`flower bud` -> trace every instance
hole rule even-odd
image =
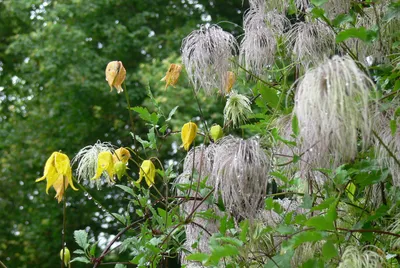
[[[234,72],[228,71],[226,76],[225,91],[226,94],[230,93],[231,90],[236,80],[236,76]]]
[[[139,173],[139,180],[136,182],[140,183],[144,176],[148,186],[151,187],[154,183],[155,179],[155,175],[156,171],[155,167],[151,160],[146,160],[142,162]]]
[[[121,161],[125,164],[126,164],[131,156],[129,150],[128,150],[125,148],[122,147],[116,150],[115,151],[113,157],[114,163]]]
[[[117,161],[119,162],[114,163],[114,171],[117,176],[118,180],[121,180],[122,176],[124,176],[126,172],[126,170],[127,168],[125,163],[121,161]]]
[[[71,258],[69,249],[66,247],[64,247],[64,258],[63,257],[63,249],[61,249],[60,254],[60,259],[62,260],[64,259],[64,262],[65,266],[69,266],[68,265],[70,261],[70,257]]]
[[[117,90],[117,94],[118,93],[124,92],[121,86],[124,81],[126,77],[126,71],[121,61],[113,61],[109,63],[108,64],[105,71],[106,79],[109,85],[111,90],[109,91],[111,92],[114,86]]]
[[[167,89],[169,85],[175,86],[177,84],[182,68],[183,67],[179,64],[171,64],[166,74],[161,80],[161,81],[165,81],[166,83],[165,89]]]
[[[214,141],[217,141],[218,139],[222,138],[224,134],[223,135],[223,130],[221,126],[219,125],[214,125],[210,128],[210,132],[209,133],[211,137]]]
[[[187,152],[189,148],[196,136],[198,127],[197,126],[195,123],[191,122],[190,122],[183,125],[181,132],[182,145]]]

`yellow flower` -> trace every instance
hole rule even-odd
[[[114,86],[117,90],[117,94],[118,93],[124,92],[121,86],[124,81],[126,77],[126,71],[121,61],[111,61],[113,62],[109,62],[107,66],[105,71],[106,79],[109,85],[111,90],[109,91],[111,92]]]
[[[197,126],[195,123],[191,122],[190,122],[183,125],[181,132],[182,145],[185,149],[187,151],[192,143],[196,136],[198,127]]]
[[[64,190],[67,189],[68,185],[71,184],[71,187],[75,190],[79,190],[73,185],[72,176],[72,172],[68,156],[62,153],[57,152],[53,152],[49,159],[47,160],[45,165],[43,177],[37,179],[36,182],[43,181],[41,180],[47,179],[46,193],[48,194],[48,191],[51,186],[53,186],[57,193],[55,197],[59,203],[62,199],[64,194]],[[66,183],[63,185],[63,181]]]
[[[126,164],[131,156],[129,150],[128,150],[125,148],[122,147],[116,150],[115,151],[113,157],[114,163],[118,162],[119,161],[124,162],[122,163]]]
[[[139,180],[136,182],[139,183],[142,181],[143,177],[145,177],[145,180],[148,186],[151,187],[154,183],[155,179],[155,175],[156,171],[155,167],[151,160],[144,160],[141,165],[139,175]]]
[[[166,81],[166,85],[165,88],[166,90],[169,85],[175,86],[177,84],[182,68],[183,67],[179,64],[171,64],[166,74],[161,80],[162,81]]]
[[[69,266],[68,265],[70,261],[70,257],[71,258],[69,249],[66,246],[64,249],[64,262],[65,266]],[[61,249],[60,254],[60,259],[63,260],[63,249]]]
[[[235,73],[234,73],[230,71],[227,72],[225,87],[225,93],[229,94],[236,80],[236,76]]]
[[[114,181],[113,177],[114,175],[114,165],[113,156],[110,151],[106,151],[99,153],[97,163],[97,170],[95,175],[91,180],[99,179],[101,175],[105,172],[108,174],[109,178],[113,183]]]

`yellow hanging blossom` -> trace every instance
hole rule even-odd
[[[124,162],[122,163],[126,164],[131,156],[129,150],[128,150],[125,148],[122,147],[114,151],[113,157],[114,163],[117,163],[119,161]]]
[[[231,90],[236,80],[236,76],[234,72],[228,71],[227,73],[225,85],[225,92],[226,94],[230,93]]]
[[[190,122],[183,125],[181,132],[182,145],[187,152],[189,148],[196,136],[198,127],[197,126],[195,123],[191,122]]]
[[[65,266],[70,267],[70,259],[71,257],[69,249],[66,246],[64,249],[64,262]],[[63,249],[61,249],[60,254],[60,259],[63,260]]]
[[[145,180],[148,186],[150,187],[154,184],[156,171],[155,167],[151,160],[146,160],[142,162],[139,173],[139,180],[136,182],[139,183],[142,181],[143,177],[145,177]]]
[[[113,177],[114,175],[114,165],[113,156],[110,151],[106,151],[99,153],[97,163],[97,170],[95,175],[91,180],[99,179],[101,175],[105,172],[108,174],[109,178],[113,183],[114,181]]]
[[[118,162],[114,163],[114,171],[117,176],[118,180],[122,180],[120,179],[126,174],[126,170],[127,168],[126,164],[121,161],[116,161]]]
[[[48,194],[48,191],[51,186],[53,186],[57,193],[55,197],[59,203],[62,199],[64,194],[64,190],[67,188],[70,183],[73,190],[79,190],[73,185],[72,176],[72,172],[68,156],[62,153],[57,152],[53,152],[50,157],[46,162],[44,170],[44,174],[43,177],[37,179],[36,182],[43,181],[41,180],[47,179],[46,193]],[[65,183],[63,186],[63,180]]]
[[[183,67],[179,64],[171,64],[166,74],[161,80],[161,81],[165,81],[166,83],[165,89],[167,89],[169,85],[172,85],[173,87],[177,84],[182,68]]]
[[[107,66],[105,71],[106,79],[109,85],[111,90],[109,91],[111,92],[114,86],[116,89],[118,94],[122,92],[123,92],[123,90],[121,86],[124,81],[126,77],[126,71],[121,61],[111,61],[113,62],[109,62]]]

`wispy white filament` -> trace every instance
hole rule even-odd
[[[241,42],[240,47],[239,61],[244,65],[246,69],[257,75],[261,75],[266,68],[273,64],[276,51],[277,42],[276,41],[277,36],[281,35],[289,23],[288,19],[275,11],[266,12],[264,5],[260,3],[256,4],[250,5],[250,9],[246,11],[243,21],[244,37]]]
[[[378,248],[374,246],[366,246],[361,248],[357,246],[353,245],[346,246],[346,249],[341,257],[341,261],[338,267],[341,268],[346,268],[350,267],[355,268],[367,268],[384,267],[385,260],[381,255],[377,253]]]
[[[218,141],[215,153],[212,175],[215,181],[215,194],[220,193],[224,202],[225,207],[237,218],[245,217],[246,218],[255,218],[257,212],[263,205],[267,187],[269,173],[271,164],[269,159],[263,149],[261,148],[258,140],[254,138],[245,140],[231,136],[226,136]]]
[[[307,155],[302,158],[312,166],[317,167],[333,168],[344,162],[354,159],[358,152],[359,136],[363,147],[369,144],[371,133],[373,111],[375,107],[374,102],[369,103],[371,91],[375,88],[373,82],[359,69],[354,61],[348,57],[340,57],[336,56],[314,69],[307,71],[297,84],[297,88],[294,111],[297,116],[300,128],[300,136],[302,140],[302,151],[308,151]]]
[[[76,174],[78,181],[85,181],[92,186],[96,184],[98,188],[101,186],[101,179],[95,180],[90,180],[95,176],[97,167],[98,156],[100,152],[108,151],[113,152],[115,147],[111,143],[107,142],[103,142],[97,141],[94,145],[90,145],[85,147],[80,150],[72,160],[72,165],[78,162],[78,166],[76,169]]]
[[[310,66],[314,66],[323,61],[326,57],[330,57],[334,55],[336,46],[335,40],[336,34],[326,25],[318,21],[312,22],[302,22],[296,23],[293,27],[287,34],[287,49],[292,55],[293,60],[307,69]]]
[[[196,90],[203,88],[207,94],[211,94],[216,88],[223,92],[227,79],[227,73],[230,69],[231,65],[231,60],[237,50],[238,45],[235,38],[230,33],[223,31],[218,25],[212,25],[210,26],[203,26],[198,30],[192,31],[187,37],[183,39],[181,48],[182,56],[182,61],[185,66],[188,76],[193,85]]]

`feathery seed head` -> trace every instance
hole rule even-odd
[[[195,89],[203,88],[207,94],[211,94],[214,89],[217,88],[223,93],[227,79],[227,73],[231,66],[231,62],[230,61],[236,52],[238,47],[236,39],[230,33],[223,31],[218,25],[212,25],[210,26],[203,26],[198,30],[192,31],[188,36],[183,39],[181,48],[182,56],[182,61],[185,66],[188,76]]]
[[[215,194],[220,193],[224,202],[225,207],[237,218],[246,217],[255,219],[258,209],[263,206],[263,202],[266,192],[269,171],[271,164],[269,159],[264,151],[260,146],[258,139],[254,138],[245,140],[231,136],[227,136],[217,141],[215,150],[212,176],[215,181]]]
[[[320,63],[327,57],[334,55],[336,46],[335,39],[335,33],[326,25],[318,21],[313,22],[302,22],[296,23],[293,27],[287,34],[286,45],[288,51],[293,53],[292,56],[293,60],[300,63],[306,70],[310,65],[314,66]]]
[[[250,101],[246,96],[239,94],[234,91],[232,91],[227,100],[224,110],[224,117],[225,125],[230,123],[231,122],[234,128],[238,127],[239,126],[246,121],[249,115],[252,114],[251,105],[250,107],[251,102]]]
[[[385,261],[383,257],[376,252],[381,249],[374,246],[366,246],[361,248],[353,245],[346,246],[346,249],[341,257],[341,261],[338,267],[341,268],[353,267],[356,268],[371,267],[369,268],[376,267],[385,267]]]
[[[343,162],[351,160],[357,155],[358,137],[361,137],[363,148],[369,144],[371,134],[373,109],[377,106],[369,102],[370,92],[375,89],[373,82],[359,69],[354,61],[348,57],[340,57],[336,56],[314,69],[307,71],[297,84],[297,88],[294,111],[298,119],[300,130],[300,137],[302,141],[302,151],[308,151],[302,158],[312,166],[317,167],[334,168]]]
[[[97,168],[98,155],[102,152],[108,151],[109,152],[113,152],[114,150],[112,143],[98,141],[94,145],[90,145],[83,148],[79,151],[72,161],[72,165],[78,162],[78,166],[76,169],[76,175],[79,181],[86,180],[92,187],[95,183],[98,189],[101,185],[102,184],[101,180],[89,180],[95,176]]]

